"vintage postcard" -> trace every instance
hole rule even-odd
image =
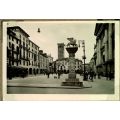
[[[2,21],[0,19],[0,102],[2,99]]]
[[[119,45],[120,35],[119,30],[120,28],[119,21],[115,20],[68,20],[53,20],[49,20],[3,20],[1,26],[2,24],[2,69],[3,67],[2,74],[3,78],[2,82],[3,92],[3,100],[119,100],[119,86],[120,88],[119,79]]]

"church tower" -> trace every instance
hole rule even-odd
[[[58,59],[60,59],[64,58],[64,45],[65,47],[64,43],[58,43]]]

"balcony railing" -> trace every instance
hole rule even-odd
[[[21,56],[20,55],[20,59],[28,61],[30,61],[30,58],[29,57]]]
[[[29,51],[31,49],[28,47],[26,47],[20,44],[19,47]]]

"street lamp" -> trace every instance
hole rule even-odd
[[[39,27],[37,32],[40,33],[41,32],[40,29]]]
[[[83,50],[83,54],[82,58],[84,61],[84,75],[83,80],[86,80],[85,73],[86,69],[85,71],[85,58],[86,60],[85,51],[85,40],[78,40],[79,47],[80,47],[80,43],[82,43]]]

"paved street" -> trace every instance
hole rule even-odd
[[[56,75],[50,75],[50,76],[49,80],[46,75],[38,75],[34,76],[29,76],[25,78],[15,78],[11,80],[8,80],[8,85],[7,90],[8,94],[114,94],[114,80],[107,80],[104,78],[98,79],[94,79],[94,82],[88,81],[84,81],[84,86],[83,88],[77,87],[67,87],[61,86],[61,84],[67,77],[67,75],[63,75],[59,78],[61,79],[54,79],[54,76]],[[82,76],[77,75],[77,79],[78,77],[81,81],[83,79]]]

